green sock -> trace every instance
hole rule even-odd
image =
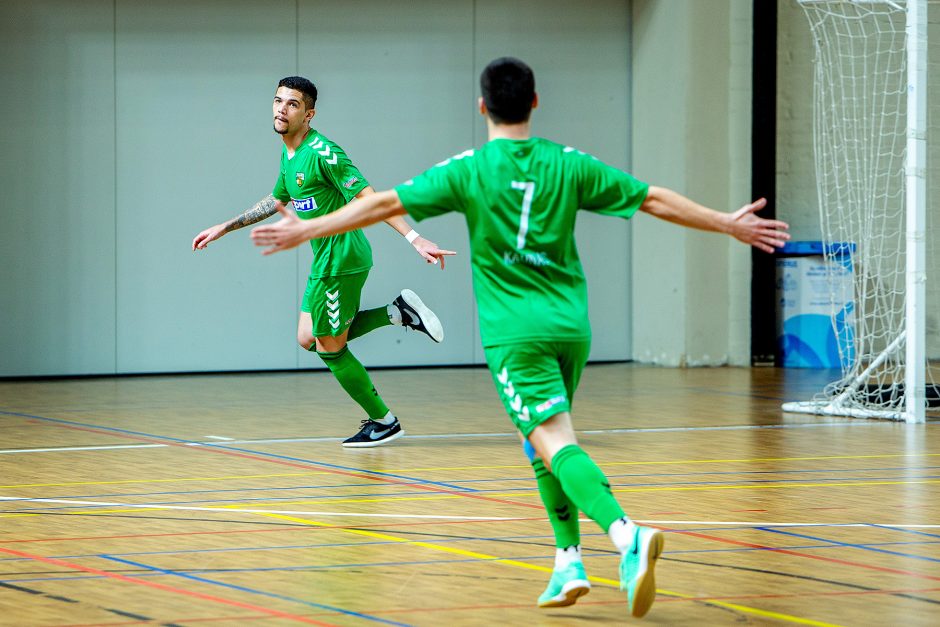
[[[612,495],[609,483],[602,472],[589,456],[578,445],[570,445],[561,449],[553,458],[551,464],[553,474],[557,477],[561,487],[574,504],[590,518],[599,524],[605,532],[614,521],[624,517],[624,512]]]
[[[367,371],[349,350],[346,345],[338,352],[318,352],[318,354],[350,397],[361,406],[372,420],[376,420],[385,416],[389,410],[373,385]]]
[[[378,328],[392,324],[388,316],[387,306],[383,306],[378,308],[367,310],[362,310],[357,313],[350,326],[347,337],[349,341],[362,336]]]
[[[565,493],[558,480],[545,466],[541,458],[535,458],[532,462],[540,495],[548,514],[549,519],[555,535],[556,547],[561,549],[580,544],[579,521],[579,513],[577,509]]]

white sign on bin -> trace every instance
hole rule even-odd
[[[828,244],[829,255],[825,255],[824,242],[789,242],[777,253],[777,280],[778,324],[777,335],[778,363],[785,367],[812,368],[841,368],[854,361],[854,297],[852,255],[854,244],[840,243]]]

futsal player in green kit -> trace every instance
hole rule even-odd
[[[438,318],[413,291],[406,289],[389,305],[360,312],[360,295],[372,264],[371,246],[360,229],[311,241],[313,260],[302,304],[298,330],[298,342],[307,350],[316,351],[344,389],[368,414],[358,433],[343,442],[344,447],[373,447],[393,441],[404,434],[399,422],[376,391],[366,370],[348,349],[347,342],[380,327],[393,324],[421,331],[437,343],[443,340],[443,328]],[[272,193],[240,216],[202,231],[193,240],[193,250],[201,249],[229,232],[265,219],[292,204],[295,215],[306,220],[335,211],[351,200],[375,193],[368,182],[338,145],[309,126],[315,112],[317,89],[310,80],[300,77],[287,77],[278,83],[273,105],[274,130],[282,136],[284,144],[278,177]],[[444,256],[454,254],[421,237],[399,216],[391,216],[386,222],[404,236],[429,263],[439,263],[443,270]]]
[[[486,116],[489,141],[479,149],[458,154],[394,189],[353,201],[343,210],[305,223],[286,213],[278,223],[253,229],[252,238],[267,254],[294,247],[311,238],[342,232],[406,213],[418,220],[454,211],[464,214],[470,235],[471,262],[485,356],[501,399],[520,434],[535,471],[538,487],[556,538],[556,558],[553,576],[537,603],[542,607],[569,606],[590,589],[580,552],[579,510],[601,526],[621,554],[620,579],[632,616],[643,617],[655,599],[654,566],[663,549],[662,531],[634,524],[618,504],[603,473],[577,443],[571,417],[571,403],[588,356],[591,335],[588,320],[586,284],[573,237],[578,209],[630,219],[638,210],[683,226],[728,234],[769,253],[787,239],[785,223],[753,215],[767,203],[762,199],[729,214],[711,210],[667,189],[651,186],[578,150],[530,135],[529,116],[538,102],[531,68],[515,58],[501,58],[490,63],[481,75],[480,112]]]

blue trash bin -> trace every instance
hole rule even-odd
[[[797,241],[786,243],[777,253],[777,364],[784,367],[807,368],[843,368],[854,362],[854,272],[852,258],[856,245],[850,242]]]

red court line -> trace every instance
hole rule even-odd
[[[183,443],[152,437],[131,435],[100,429],[63,424],[56,422],[43,423],[60,428],[108,435],[134,441],[154,443],[227,455],[251,460],[264,462],[352,477],[387,483],[400,486],[407,485],[412,488],[431,492],[451,495],[510,505],[544,510],[544,506],[500,499],[429,486],[418,483],[412,484],[399,480],[369,474],[340,470],[320,465],[315,462],[296,462],[217,448],[213,446],[202,446],[194,447]]]
[[[269,615],[261,615],[245,616],[243,615],[236,618],[228,617],[188,618],[182,618],[163,621],[164,623],[175,624],[184,624],[200,622],[207,622],[228,621],[267,620],[271,618]],[[127,622],[93,623],[69,624],[63,624],[59,627],[122,627],[130,625],[152,624],[154,620],[138,620]]]
[[[872,565],[796,551],[736,540],[727,539],[698,532],[673,529],[659,527],[673,533],[682,534],[727,544],[763,550],[837,564],[877,571],[908,576],[936,581],[940,581],[940,577],[915,572]]]
[[[86,572],[124,582],[137,584],[173,593],[194,597],[199,599],[264,613],[272,616],[309,624],[319,625],[327,627],[338,627],[330,623],[326,623],[305,617],[255,605],[214,596],[141,579],[84,566],[59,559],[46,557],[0,547],[0,552],[58,566]]]

